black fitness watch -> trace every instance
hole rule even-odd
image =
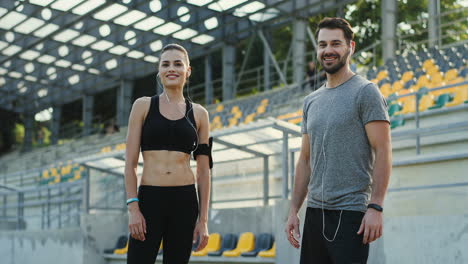
[[[380,205],[372,203],[370,204],[368,204],[367,208],[371,208],[376,210],[380,212],[383,212],[383,209]]]

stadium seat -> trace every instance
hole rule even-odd
[[[457,78],[458,77],[458,73],[457,69],[451,69],[447,71],[444,76],[444,81],[448,83],[449,82]]]
[[[400,91],[402,89],[403,89],[404,86],[402,81],[398,80],[399,81],[395,81],[392,85],[392,92],[394,93]]]
[[[214,234],[210,234],[207,246],[203,249],[199,251],[194,251],[192,252],[192,256],[207,256],[209,252],[215,252],[220,250],[221,246],[221,237],[219,233],[212,233]]]
[[[128,239],[124,247],[123,248],[119,248],[114,250],[114,254],[122,255],[127,254],[128,250]]]
[[[434,105],[428,109],[434,109],[444,107],[450,100],[451,102],[451,98],[450,94],[446,93],[438,96],[436,100]],[[443,89],[442,91],[444,91]]]
[[[384,70],[379,72],[378,73],[376,79],[380,81],[381,80],[387,77],[388,77],[388,71]]]
[[[119,237],[114,248],[110,249],[105,249],[103,252],[106,254],[113,254],[116,249],[120,249],[125,247],[127,242],[128,242],[128,236],[123,235]]]
[[[226,257],[237,257],[241,255],[243,253],[248,252],[253,250],[255,245],[255,239],[254,234],[250,232],[242,233],[237,244],[236,248],[231,250],[225,251],[222,255]]]
[[[391,85],[388,83],[386,83],[380,86],[380,90],[382,94],[384,97],[388,97],[392,92]]]
[[[237,243],[237,235],[229,233],[229,234],[224,235],[222,238],[222,243],[221,247],[218,251],[208,252],[208,256],[220,256],[224,253],[223,252],[231,250],[235,248]]]
[[[404,83],[408,82],[408,81],[413,79],[414,75],[413,71],[408,71],[403,74],[401,79],[403,82]]]
[[[242,253],[241,256],[246,257],[255,257],[257,256],[259,252],[268,250],[272,248],[274,241],[273,235],[269,233],[263,233],[259,235],[258,235],[255,240],[255,247],[253,251],[247,252]]]
[[[405,119],[400,115],[398,116],[394,116],[391,121],[391,129],[405,125]]]
[[[248,115],[247,115],[244,120],[243,123],[246,124],[247,124],[253,121],[256,115],[256,113],[252,113]]]
[[[276,256],[276,243],[273,243],[273,245],[271,249],[259,252],[258,256],[260,257],[271,258],[275,258]]]
[[[459,105],[468,102],[468,85],[463,85],[465,86],[460,86],[456,87],[455,94],[453,100],[445,105],[448,107]]]
[[[397,112],[401,111],[403,108],[400,104],[396,103],[398,104],[391,104],[388,109],[388,112],[389,116],[392,116]]]
[[[434,96],[431,94],[427,94],[421,97],[419,104],[419,112],[422,112],[430,108],[430,107],[434,105]]]
[[[222,112],[224,109],[224,105],[220,104],[218,104],[216,108],[216,112]]]

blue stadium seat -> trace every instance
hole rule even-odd
[[[260,251],[268,250],[272,248],[274,242],[274,238],[272,234],[268,233],[262,233],[256,237],[254,250],[253,250],[249,252],[242,253],[241,256],[246,257],[256,257]]]
[[[230,233],[228,233],[222,237],[222,244],[220,250],[213,252],[209,252],[208,255],[211,256],[221,256],[224,251],[232,250],[235,248],[236,248],[238,238],[237,235]]]

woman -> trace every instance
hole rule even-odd
[[[210,184],[209,173],[211,162],[209,139],[209,123],[208,112],[200,105],[189,102],[183,95],[183,88],[191,73],[188,53],[181,45],[170,44],[162,48],[158,76],[164,89],[163,93],[158,96],[138,98],[134,103],[130,115],[128,129],[126,153],[125,178],[129,216],[129,227],[130,235],[127,263],[150,264],[155,262],[161,240],[163,240],[163,263],[177,264],[189,262],[193,242],[199,241],[197,250],[204,249],[208,240],[208,230],[207,225]],[[140,148],[144,162],[141,182],[137,192],[137,179],[136,172]],[[193,150],[197,162],[196,179],[189,165],[190,154]],[[195,181],[198,185],[198,202]]]

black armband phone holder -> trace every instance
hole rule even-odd
[[[210,137],[209,140],[208,144],[199,144],[197,148],[193,153],[193,156],[195,160],[198,155],[207,155],[209,158],[209,168],[211,169],[213,168],[212,151],[213,137]]]

